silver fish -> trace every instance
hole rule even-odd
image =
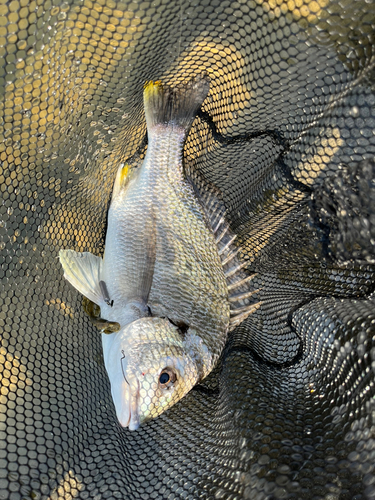
[[[203,76],[174,89],[157,82],[146,83],[144,91],[144,105],[148,136],[148,147],[144,162],[140,166],[119,165],[108,215],[108,224],[103,259],[87,252],[81,253],[62,249],[59,254],[65,277],[77,290],[100,307],[102,317],[108,321],[121,324],[118,332],[102,335],[104,361],[111,385],[111,391],[118,419],[121,425],[133,430],[145,421],[156,417],[176,403],[213,369],[224,347],[229,332],[261,305],[254,301],[251,279],[243,269],[245,264],[238,260],[238,248],[234,246],[235,238],[226,221],[225,210],[213,188],[201,197],[183,171],[183,146],[197,111],[209,92],[209,83]]]

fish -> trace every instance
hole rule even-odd
[[[179,401],[215,367],[231,331],[262,305],[254,296],[258,291],[252,285],[253,274],[246,272],[246,262],[239,259],[240,248],[235,245],[236,236],[230,228],[225,207],[216,188],[212,186],[203,191],[198,182],[185,173],[183,158],[184,144],[197,113],[209,92],[210,82],[204,74],[174,88],[156,81],[144,85],[144,109],[148,135],[147,151],[143,161],[130,165],[124,162],[118,167],[108,212],[106,237],[103,258],[88,252],[76,252],[71,249],[60,249],[59,256],[66,280],[90,301],[100,307],[101,321],[92,320],[102,333],[103,356],[118,421],[122,427],[134,430],[146,422],[159,416]]]

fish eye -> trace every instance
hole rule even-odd
[[[164,368],[161,372],[159,376],[159,385],[161,388],[165,388],[170,386],[171,385],[175,382],[177,378],[175,372],[169,368]]]
[[[165,372],[161,374],[159,380],[162,385],[164,385],[168,383],[170,379],[170,377],[168,373]]]

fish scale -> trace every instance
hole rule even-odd
[[[165,316],[175,321],[182,321],[199,330],[208,343],[212,343],[212,331],[226,332],[228,319],[227,290],[225,279],[212,232],[208,230],[206,218],[203,208],[194,195],[192,187],[183,177],[181,160],[183,140],[179,139],[178,161],[169,157],[170,161],[167,170],[167,179],[163,179],[160,185],[163,191],[157,194],[155,202],[158,208],[159,223],[156,224],[157,237],[155,267],[153,281],[148,302],[154,315],[161,317]],[[173,137],[175,132],[163,130],[158,132]],[[209,311],[216,311],[213,316]],[[220,350],[221,346],[215,347]],[[152,155],[152,145],[150,149]]]
[[[254,298],[255,291],[251,286],[251,277],[244,271],[245,263],[239,261],[235,238],[226,221],[226,212],[219,195],[212,189],[201,197],[196,186],[185,176],[183,166],[183,145],[196,113],[209,91],[209,82],[203,76],[173,90],[158,82],[146,84],[144,94],[145,111],[148,135],[148,150],[141,166],[120,165],[116,176],[109,213],[104,255],[102,259],[86,252],[80,254],[70,250],[61,250],[60,257],[65,276],[80,292],[100,307],[102,317],[117,327],[106,329],[102,321],[95,321],[101,330],[113,333],[102,334],[103,354],[117,416],[121,425],[133,430],[146,421],[159,415],[178,401],[198,382],[210,373],[222,352],[228,333],[261,305]]]

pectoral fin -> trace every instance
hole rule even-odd
[[[60,261],[64,271],[64,277],[83,295],[96,304],[100,306],[105,302],[100,285],[99,286],[102,262],[102,259],[88,252],[79,253],[72,250],[60,250],[59,255]]]

